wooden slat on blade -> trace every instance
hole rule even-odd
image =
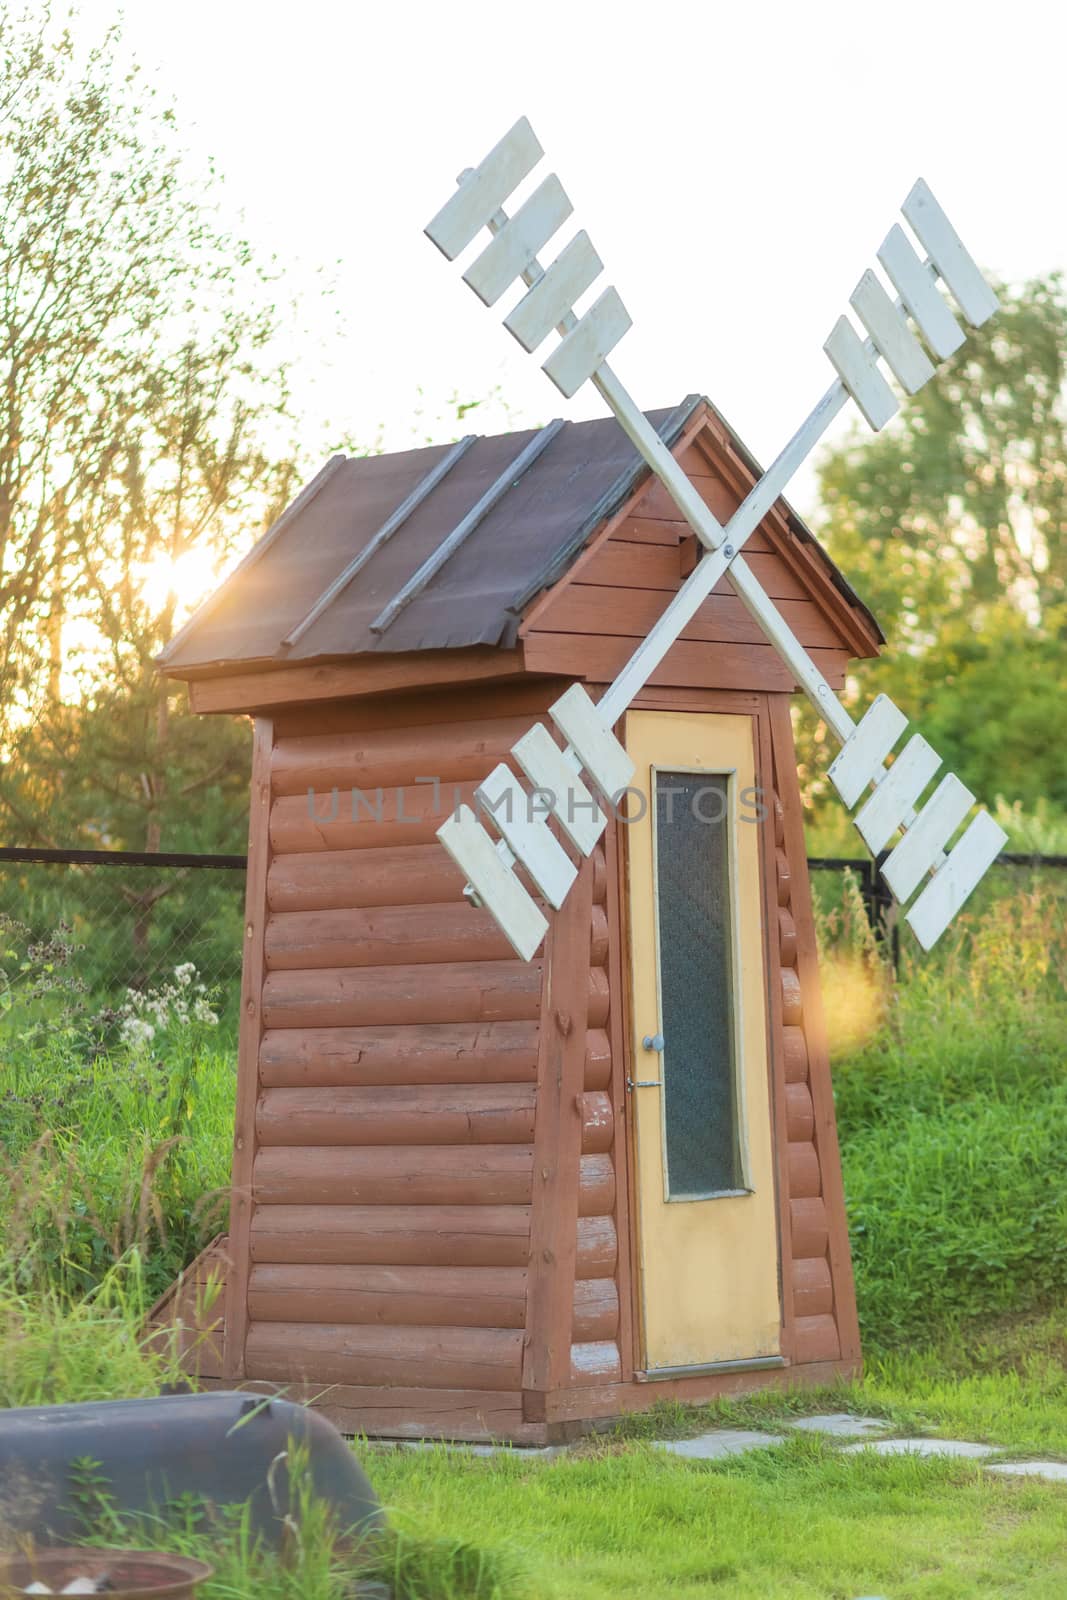
[[[881,868],[882,875],[895,898],[902,903],[908,899],[931,868],[974,803],[974,796],[954,774],[947,774]]]
[[[873,431],[879,431],[898,411],[898,403],[891,388],[879,370],[876,362],[864,348],[863,343],[847,318],[843,316],[838,320],[823,348]]]
[[[877,856],[885,847],[898,827],[902,824],[940,765],[942,760],[922,736],[914,735],[854,818],[855,824],[872,853]]]
[[[579,757],[584,767],[606,796],[613,798],[625,791],[636,769],[632,759],[601,717],[595,705],[580,684],[575,684],[550,707],[550,715]]]
[[[571,767],[545,727],[539,723],[521,737],[513,747],[512,754],[538,794],[546,800],[568,838],[586,857],[592,852],[606,825],[606,819],[598,804],[576,771]]]
[[[850,298],[851,304],[865,325],[876,347],[907,392],[914,395],[933,375],[935,369],[919,342],[912,333],[905,317],[892,301],[873,271],[868,271],[863,276]]]
[[[851,809],[877,774],[885,759],[907,726],[907,718],[886,695],[880,694],[875,699],[827,771],[846,806]]]
[[[522,960],[529,960],[537,950],[547,930],[547,922],[535,903],[509,869],[504,866],[490,838],[469,807],[460,806],[454,816],[449,818],[437,832],[437,836],[453,860],[464,874]]]
[[[919,178],[900,209],[937,267],[967,319],[974,326],[981,326],[998,309],[999,301],[924,180]]]
[[[603,265],[586,232],[582,230],[570,242],[504,321],[504,325],[528,352],[532,352],[569,313],[577,299],[588,289],[603,270]]]
[[[985,812],[980,812],[907,913],[906,920],[924,950],[930,950],[953,919],[1007,842],[1007,833]]]
[[[519,119],[483,161],[461,184],[457,191],[424,229],[425,233],[450,261],[459,255],[501,206],[515,188],[537,164],[544,154],[528,120],[524,117]]]
[[[609,287],[563,339],[558,347],[541,368],[566,398],[570,398],[601,365],[632,325],[632,320],[615,287]]]
[[[486,810],[514,853],[522,862],[541,891],[552,906],[559,910],[577,875],[577,870],[539,814],[537,804],[526,793],[505,764],[500,763],[476,791],[476,799]],[[548,808],[546,802],[541,801],[540,810]]]
[[[486,305],[492,306],[520,274],[526,270],[537,255],[572,213],[573,207],[557,176],[552,173],[497,234],[464,274],[464,280]]]
[[[930,347],[941,360],[948,359],[965,341],[966,335],[952,314],[926,267],[915,252],[901,227],[894,224],[878,253],[878,259]]]

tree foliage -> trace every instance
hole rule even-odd
[[[212,175],[190,176],[171,110],[159,104],[136,67],[121,67],[117,28],[86,50],[71,26],[53,25],[47,9],[32,5],[18,17],[0,13],[0,661],[0,737],[7,760],[0,767],[0,809],[18,842],[103,843],[158,849],[167,817],[180,828],[192,793],[244,770],[244,736],[224,725],[175,733],[170,723],[180,690],[155,676],[153,658],[175,628],[188,555],[207,550],[219,566],[236,542],[248,544],[290,494],[294,453],[285,364],[276,357],[280,319],[271,277],[218,221]]]
[[[820,487],[825,516],[820,534],[838,564],[881,621],[889,641],[881,660],[861,666],[857,675],[863,698],[886,691],[907,711],[945,760],[986,801],[1001,795],[1031,808],[1041,797],[1067,808],[1067,751],[1050,734],[1060,722],[1067,683],[1067,285],[1055,274],[1003,291],[1001,309],[906,406],[894,424],[877,436],[856,433],[822,461]],[[806,719],[804,745],[811,773],[825,768],[824,732]]]

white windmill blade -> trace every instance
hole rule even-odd
[[[936,371],[909,322],[909,316],[939,360],[949,357],[964,341],[965,335],[936,286],[938,276],[946,284],[969,323],[980,327],[998,308],[997,298],[923,179],[919,178],[904,202],[901,210],[928,253],[923,263],[898,225],[891,230],[877,255],[901,297],[894,303],[873,270],[864,274],[849,300],[865,328],[869,343],[862,339],[846,316],[839,318],[824,347],[840,378],[874,431],[879,431],[899,410],[897,398],[877,364],[880,356],[909,395],[918,392]]]
[[[528,122],[522,118],[479,166],[461,176],[459,189],[425,230],[446,255],[457,256],[485,225],[493,237],[463,276],[483,301],[492,305],[518,277],[529,290],[504,323],[526,350],[535,351],[555,328],[562,340],[542,367],[566,396],[591,378],[637,448],[660,478],[707,552],[596,706],[579,684],[571,687],[549,713],[568,743],[562,750],[542,725],[520,738],[511,753],[534,789],[528,796],[504,765],[489,776],[477,797],[502,836],[495,845],[466,808],[437,832],[523,960],[539,947],[546,919],[510,870],[520,860],[547,901],[558,906],[573,881],[542,818],[549,812],[582,855],[590,855],[607,821],[580,776],[582,769],[611,801],[624,791],[635,769],[611,729],[726,572],[741,599],[844,747],[829,772],[850,810],[874,786],[855,821],[869,847],[879,855],[900,830],[904,835],[885,861],[885,881],[902,901],[933,875],[906,915],[924,948],[932,946],[1007,840],[1003,830],[981,812],[947,856],[944,851],[974,798],[950,775],[920,814],[914,808],[941,761],[918,735],[887,770],[886,763],[908,720],[885,696],[880,696],[857,725],[752,573],[740,551],[851,394],[876,429],[898,410],[897,398],[878,366],[880,356],[908,392],[917,392],[935,370],[907,316],[939,360],[957,350],[964,336],[935,282],[941,276],[970,322],[980,324],[997,308],[995,297],[922,179],[916,183],[902,210],[929,253],[922,262],[899,226],[891,229],[878,256],[900,297],[894,301],[873,272],[865,273],[850,299],[868,334],[865,339],[842,317],[825,346],[840,375],[723,529],[605,361],[631,322],[616,291],[611,287],[579,318],[574,307],[604,268],[585,232],[576,235],[546,271],[536,256],[571,213],[571,205],[554,174],[509,219],[502,206],[543,154]]]

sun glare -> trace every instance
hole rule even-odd
[[[141,567],[138,575],[141,592],[147,604],[154,610],[161,610],[171,594],[177,597],[179,613],[189,613],[214,586],[217,580],[217,557],[209,548],[191,549],[176,559],[163,553]]]

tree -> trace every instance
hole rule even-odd
[[[0,813],[19,842],[112,844],[154,850],[177,828],[187,848],[232,842],[233,820],[220,814],[195,842],[187,839],[191,793],[229,795],[244,764],[244,734],[230,726],[173,723],[182,692],[156,675],[152,659],[174,630],[190,556],[202,551],[201,588],[237,543],[249,544],[289,495],[295,468],[285,365],[275,355],[280,319],[270,278],[215,220],[211,182],[192,181],[177,146],[173,112],[159,106],[136,70],[116,67],[118,30],[84,52],[69,27],[51,30],[47,8],[31,7],[15,20],[0,14],[0,632]]]
[[[880,690],[894,697],[946,761],[982,798],[991,801],[999,794],[1032,807],[1042,796],[1067,809],[1067,754],[1048,734],[1061,718],[1067,679],[1067,286],[1057,273],[1003,292],[1001,309],[903,410],[899,418],[879,436],[857,433],[824,459],[818,476],[825,515],[819,531],[833,557],[879,618],[890,641],[884,659],[858,668],[857,684],[864,702]],[[802,742],[810,789],[816,797],[826,789],[813,777],[832,753],[813,716],[805,717]]]

